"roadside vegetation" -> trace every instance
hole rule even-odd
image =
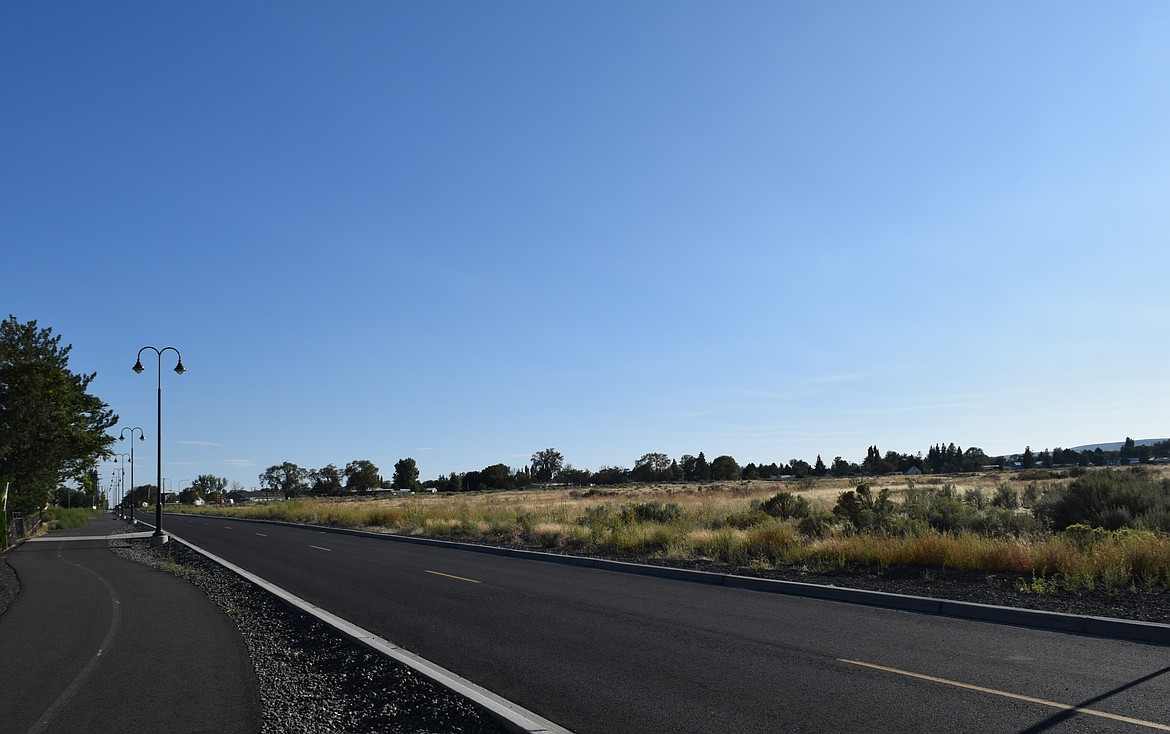
[[[44,510],[41,526],[43,532],[52,532],[53,530],[75,528],[83,526],[93,518],[101,514],[101,511],[85,507],[66,508],[58,507],[49,507]]]
[[[821,572],[856,568],[921,567],[924,574],[940,569],[1016,574],[1018,587],[1044,594],[1096,589],[1116,592],[1170,585],[1170,468],[1138,466],[1129,468],[1007,473],[995,472],[927,478],[817,479],[633,485],[601,488],[562,488],[369,498],[309,498],[227,507],[187,508],[183,511],[376,530],[385,532],[664,562],[701,561],[747,569],[798,568]]]

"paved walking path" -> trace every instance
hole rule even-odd
[[[259,688],[241,636],[231,620],[194,586],[172,575],[120,557],[109,550],[107,536],[126,529],[125,522],[105,514],[79,529],[59,531],[25,543],[0,558],[14,569],[22,587],[16,599],[0,617],[0,731],[16,734],[118,732],[220,732],[258,732],[260,717]]]

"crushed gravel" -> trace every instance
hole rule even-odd
[[[915,596],[1078,615],[1170,624],[1170,588],[1159,586],[1113,591],[1102,589],[1062,589],[1059,579],[1039,582],[1028,575],[905,566],[878,568],[848,568],[837,571],[811,571],[799,568],[763,569],[726,569],[720,572]],[[703,570],[718,570],[709,566]]]
[[[506,730],[473,705],[411,669],[364,647],[175,541],[153,549],[145,540],[111,540],[111,549],[119,555],[175,574],[196,585],[235,622],[245,641],[260,686],[263,734],[300,734],[430,732],[481,734],[495,734]]]

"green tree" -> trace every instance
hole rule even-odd
[[[603,466],[592,474],[592,482],[601,485],[617,485],[627,480],[628,476],[628,471],[621,467],[615,466]]]
[[[406,490],[417,490],[419,486],[419,472],[414,458],[403,458],[395,463],[391,486],[395,489]]]
[[[831,472],[834,477],[843,477],[848,476],[853,473],[854,470],[852,465],[841,456],[838,456],[834,458],[832,465]]]
[[[372,490],[378,489],[381,485],[381,478],[378,468],[370,460],[358,460],[348,463],[344,471],[346,479],[346,489],[359,494],[365,494]]]
[[[323,468],[313,472],[309,475],[310,490],[314,495],[329,496],[334,496],[342,494],[342,476],[340,471],[334,464],[329,464]]]
[[[204,474],[197,477],[192,483],[190,489],[194,491],[194,498],[202,498],[208,501],[222,503],[228,486],[228,479],[208,474]],[[180,502],[185,501],[181,491]]]
[[[281,492],[287,500],[296,497],[306,489],[308,471],[290,462],[285,462],[280,465],[271,466],[259,475],[260,485],[272,491]]]
[[[696,461],[696,470],[699,481],[708,481],[712,479],[712,470],[710,465],[706,459],[703,452],[700,452]]]
[[[821,456],[818,453],[813,468],[813,474],[817,476],[822,477],[828,473],[828,469],[824,463]]]
[[[507,466],[503,464],[494,464],[483,469],[479,474],[480,483],[484,485],[489,489],[510,489],[514,487],[513,471]]]
[[[1022,469],[1032,469],[1035,465],[1035,458],[1030,446],[1026,446],[1025,450],[1021,457],[1020,461]]]
[[[554,478],[557,483],[578,486],[584,486],[590,484],[592,479],[592,473],[587,469],[576,469],[570,465],[564,465]]]
[[[980,470],[983,466],[991,463],[990,459],[980,447],[969,447],[963,454],[961,470],[965,472],[975,472]]]
[[[794,458],[790,462],[791,472],[798,477],[806,477],[813,474],[813,467],[803,460]]]
[[[61,482],[78,481],[103,457],[109,455],[109,446],[115,440],[105,432],[117,423],[117,418],[104,402],[87,392],[97,373],[75,374],[68,367],[71,345],[62,346],[50,328],[38,328],[36,321],[21,323],[12,315],[0,323],[0,486],[11,482],[8,503],[9,511],[27,513],[44,505]]]
[[[646,453],[635,462],[633,470],[633,476],[635,480],[648,482],[655,481],[660,481],[668,476],[671,460],[665,453]]]
[[[711,462],[710,469],[710,478],[717,481],[722,480],[738,480],[740,476],[739,466],[733,457],[726,455],[721,455]]]
[[[564,457],[560,452],[552,448],[548,448],[534,453],[531,458],[532,479],[537,482],[551,482],[554,477],[561,469],[564,463]]]

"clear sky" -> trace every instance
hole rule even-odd
[[[369,458],[389,477],[398,458],[414,457],[424,479],[499,463],[522,467],[535,451],[553,446],[575,467],[629,466],[644,453],[732,455],[741,463],[864,457],[869,445],[911,454],[943,441],[996,454],[1170,435],[1170,4],[1163,2],[441,2],[14,2],[0,4],[0,313],[49,327],[73,345],[71,368],[98,374],[91,390],[148,437],[138,453],[139,484],[153,477],[158,358],[139,376],[130,371],[140,346],[178,346],[188,373],[175,376],[171,353],[163,361],[163,468],[173,487],[207,472],[253,487],[264,468],[289,460],[307,469]]]

